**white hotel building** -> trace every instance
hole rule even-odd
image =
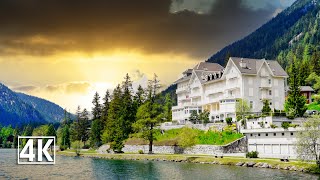
[[[236,113],[235,107],[238,99],[244,99],[249,103],[252,112],[261,112],[263,105],[263,99],[269,99],[271,109],[283,110],[285,99],[286,80],[288,76],[284,69],[279,65],[277,61],[261,59],[251,59],[231,57],[230,58],[225,68],[215,63],[202,62],[196,65],[193,69],[189,69],[183,72],[183,77],[176,81],[177,87],[176,93],[177,95],[177,106],[172,107],[172,120],[177,122],[180,124],[184,124],[189,118],[192,111],[196,111],[199,113],[204,110],[209,110],[210,114],[210,121],[215,122],[220,121],[224,122],[226,117],[232,117],[235,121]]]

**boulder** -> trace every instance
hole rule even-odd
[[[242,162],[238,162],[237,164],[236,162],[236,166],[242,166],[246,163]]]
[[[248,162],[247,165],[247,167],[252,167],[257,163],[253,162]]]

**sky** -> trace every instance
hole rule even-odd
[[[205,60],[225,46],[244,37],[265,23],[284,9],[292,4],[295,0],[89,0],[0,0],[0,81],[14,90],[47,99],[74,113],[77,106],[90,109],[93,95],[96,91],[103,97],[107,89],[111,90],[122,81],[127,72],[131,76],[135,87],[139,84],[145,85],[148,79],[156,72],[164,88],[169,85],[177,79],[185,69],[190,68],[200,62]]]

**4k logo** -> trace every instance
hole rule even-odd
[[[53,136],[18,136],[18,164],[55,164],[55,137]],[[49,149],[53,149],[53,153],[49,154]]]

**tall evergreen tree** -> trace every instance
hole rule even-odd
[[[302,94],[301,96],[300,88],[300,84],[299,71],[297,67],[296,68],[296,64],[295,60],[293,60],[289,70],[289,86],[290,84],[289,94],[285,104],[285,109],[289,116],[290,117],[292,118],[297,117],[302,117],[304,113],[306,110],[306,104],[305,106],[306,100],[305,98]]]
[[[85,144],[89,137],[89,130],[90,124],[88,115],[88,111],[85,109],[81,112],[80,106],[79,105],[76,114],[76,120],[72,125],[72,140],[74,141],[79,140],[77,141],[81,141]]]
[[[102,138],[104,143],[106,143],[110,142],[110,148],[115,151],[118,152],[123,148],[123,139],[124,141],[123,135],[124,133],[123,124],[122,124],[118,122],[123,122],[121,114],[122,114],[122,93],[120,85],[118,85],[114,90],[112,96],[112,100],[110,103],[108,111],[108,115],[106,123],[106,127],[104,131],[103,136]]]
[[[122,105],[121,116],[122,116],[119,120],[124,122],[120,122],[120,124],[123,124],[124,132],[124,138],[128,138],[129,134],[132,133],[132,123],[134,123],[135,119],[136,111],[134,107],[132,95],[132,82],[128,74],[127,73],[122,84],[122,93],[123,91],[122,98]]]
[[[108,113],[110,102],[110,98],[111,100],[109,90],[107,90],[105,95],[103,99],[102,115],[102,116],[106,121],[107,115],[108,117]]]
[[[164,112],[164,115],[165,121],[172,121],[172,109],[171,111],[172,106],[172,102],[171,97],[169,93],[168,92],[165,96]]]
[[[100,102],[100,97],[98,93],[99,92],[96,92],[93,99],[92,103],[93,103],[92,113],[93,117],[93,120],[100,119],[102,114],[102,108]]]
[[[312,55],[311,59],[312,71],[315,72],[319,77],[320,75],[320,61],[319,63],[320,59],[320,53],[319,51],[315,51]]]
[[[139,85],[136,93],[135,94],[134,99],[134,103],[136,107],[136,109],[144,103],[145,99],[145,94],[144,90],[141,85]]]
[[[137,119],[137,120],[133,125],[134,130],[138,133],[139,137],[143,138],[149,141],[149,152],[151,155],[152,151],[153,142],[155,139],[155,130],[154,128],[162,122],[163,118],[163,111],[162,107],[159,102],[159,97],[161,97],[157,94],[160,87],[159,81],[156,74],[155,74],[153,79],[149,81],[148,86],[147,93],[148,91],[148,97],[146,102],[141,106],[139,108],[136,115]]]
[[[310,65],[308,60],[303,60],[300,64],[300,68],[299,73],[300,71],[299,75],[300,79],[300,84],[301,86],[305,86],[306,84],[306,80],[309,76],[311,72],[311,70]]]
[[[67,124],[63,126],[62,131],[61,141],[60,146],[64,146],[62,147],[66,148],[68,147],[69,149],[71,145],[70,136],[70,129],[68,124]]]

